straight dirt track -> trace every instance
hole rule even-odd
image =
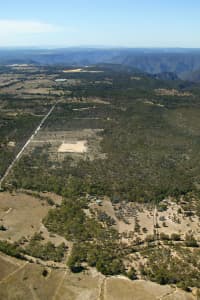
[[[38,126],[30,137],[23,146],[14,159],[8,167],[6,171],[0,180],[0,191],[2,188],[2,184],[14,166],[17,161],[18,161],[25,150],[31,141],[36,135],[40,130],[42,126],[47,119],[53,111],[54,110],[57,103],[57,101],[51,108],[41,121]]]

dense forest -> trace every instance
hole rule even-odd
[[[200,149],[199,128],[198,120],[200,115],[199,89],[195,86],[186,89],[182,81],[165,81],[141,75],[140,80],[130,80],[133,75],[128,72],[112,72],[108,70],[106,74],[98,73],[91,83],[91,75],[78,75],[85,81],[77,87],[71,87],[74,97],[81,100],[76,103],[59,103],[54,112],[46,122],[44,130],[50,131],[80,130],[88,128],[104,130],[98,134],[102,137],[101,146],[101,151],[106,154],[106,159],[86,160],[81,160],[74,165],[69,155],[62,163],[56,162],[57,167],[53,168],[54,162],[48,159],[48,150],[39,147],[31,153],[31,164],[27,163],[30,159],[28,156],[24,156],[16,167],[11,180],[16,187],[45,190],[50,190],[60,194],[67,188],[68,179],[72,177],[80,192],[100,195],[105,194],[111,197],[113,201],[123,199],[130,201],[137,201],[146,202],[154,200],[158,201],[167,196],[184,194],[195,189],[199,182],[199,167],[198,154]],[[158,95],[155,91],[160,88],[165,89],[178,89],[181,95]],[[96,104],[88,103],[92,97],[100,97],[109,104]],[[99,84],[95,81],[105,79],[109,75],[112,85]],[[75,73],[74,78],[78,77]]]

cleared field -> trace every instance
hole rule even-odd
[[[41,224],[42,220],[47,213],[50,207],[46,202],[38,199],[34,197],[21,193],[11,194],[6,192],[4,193],[0,193],[0,224],[4,225],[8,229],[5,231],[0,231],[0,239],[4,240],[7,239],[11,239],[12,241],[16,241],[25,235],[26,237],[31,236],[40,229]]]
[[[82,71],[82,69],[80,68],[76,69],[72,69],[62,71],[65,73],[78,73]]]
[[[91,70],[83,69],[79,68],[77,69],[72,69],[62,71],[65,73],[101,73],[104,71]]]
[[[33,65],[25,64],[11,64],[13,65],[8,65],[9,68],[10,66],[13,70],[18,71],[16,70],[20,71],[24,71],[28,72],[27,71],[31,73],[31,72],[35,72],[39,69]]]
[[[76,141],[78,142],[70,143],[65,143],[67,142],[62,143],[60,147],[58,148],[58,152],[61,153],[67,153],[65,152],[72,153],[83,153],[87,152],[87,141]]]
[[[131,281],[125,279],[117,278],[108,278],[105,285],[105,295],[104,299],[109,300],[153,300],[157,299],[178,300],[180,299],[185,300],[191,300],[196,298],[192,294],[186,293],[180,290],[177,290],[168,286],[161,286],[155,283],[150,282],[141,280],[131,282]]]
[[[3,73],[5,74],[1,74],[0,79],[0,87],[2,88],[7,86],[11,86],[12,84],[12,86],[17,83],[22,79],[23,79],[24,76],[21,74],[11,74],[7,73],[9,74]]]
[[[17,269],[3,280],[0,283],[0,299],[4,299],[9,300],[18,299],[22,300],[29,299],[54,299],[55,290],[59,284],[62,279],[65,272],[64,270],[48,270],[48,276],[43,276],[42,274],[44,267],[34,264],[27,263],[25,262],[22,266]]]
[[[42,75],[34,76],[30,75],[28,78],[25,76],[20,74],[16,74],[13,80],[13,78],[10,74],[6,75],[0,79],[1,93],[7,93],[16,95],[16,93],[19,95],[39,95],[37,94],[46,95],[62,95],[63,91],[59,89],[57,89],[57,86],[55,80],[55,76],[50,76]]]
[[[13,259],[5,255],[1,254],[0,255],[0,281],[7,277],[8,275],[18,269],[18,268],[21,264],[21,262]]]
[[[103,131],[100,129],[82,129],[84,130],[61,131],[53,131],[41,130],[35,137],[28,146],[27,151],[30,152],[34,150],[37,146],[42,147],[40,146],[48,145],[48,151],[51,160],[59,161],[64,159],[68,155],[72,155],[76,158],[85,158],[89,157],[91,160],[95,158],[104,158],[105,154],[101,153],[100,145],[101,137],[97,134]]]

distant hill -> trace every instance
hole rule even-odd
[[[68,48],[66,49],[0,49],[0,64],[25,63],[33,63],[43,65],[69,65],[82,66],[105,63],[123,65],[133,67],[136,69],[153,74],[165,73],[166,74],[177,74],[180,78],[187,79],[198,78],[197,74],[200,69],[200,49],[195,50],[191,49],[118,49],[106,49],[84,48]]]
[[[182,79],[187,80],[194,82],[200,82],[200,69],[190,72],[188,72],[184,74],[183,73]]]

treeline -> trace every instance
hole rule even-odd
[[[182,248],[178,248],[176,245],[175,249],[164,248],[164,247],[150,251],[144,254],[147,256],[147,263],[144,267],[142,264],[140,270],[143,277],[159,283],[160,284],[175,284],[179,287],[184,289],[188,291],[193,287],[200,288],[200,270],[199,265],[200,251],[199,249],[191,250]],[[172,254],[177,252],[177,256]]]

